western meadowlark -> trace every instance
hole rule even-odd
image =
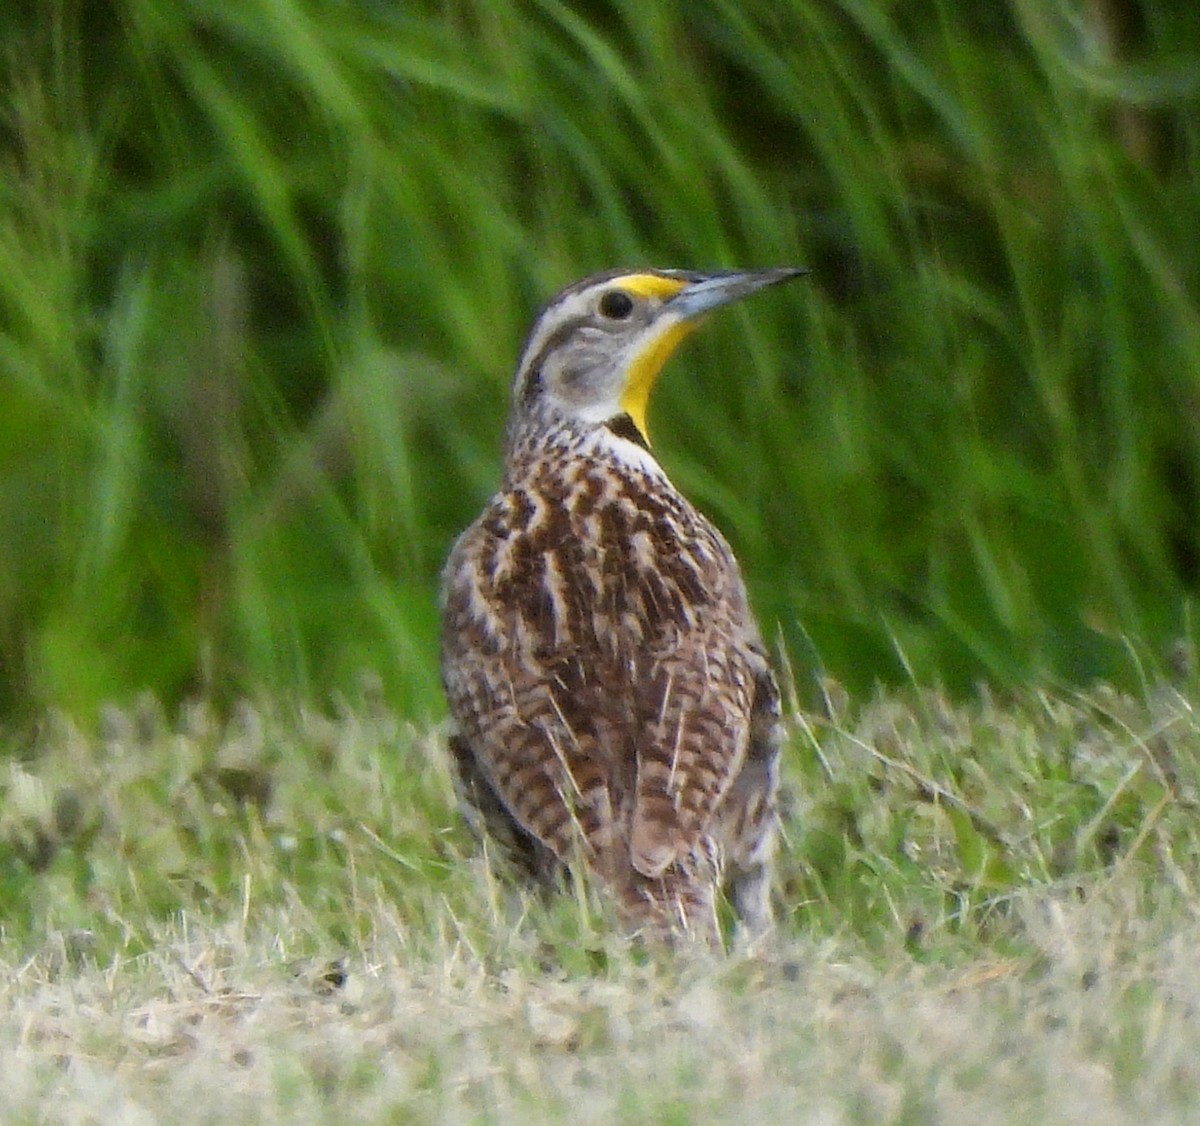
[[[609,271],[573,284],[550,301],[533,325],[516,371],[502,485],[479,517],[456,541],[442,576],[442,676],[452,716],[450,747],[459,796],[469,823],[530,875],[546,881],[581,863],[613,894],[619,915],[630,929],[665,935],[689,933],[717,943],[715,896],[723,886],[741,923],[756,932],[770,923],[769,871],[776,829],[780,716],[779,693],[751,613],[738,563],[722,534],[677,491],[650,450],[645,419],[649,394],[663,364],[705,312],[806,271],[775,269],[707,274],[675,270]]]

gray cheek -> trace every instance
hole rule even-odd
[[[564,400],[578,404],[594,401],[600,390],[599,381],[594,367],[579,364],[565,366],[560,374],[558,384],[560,394]]]
[[[612,398],[618,391],[612,365],[599,357],[578,355],[566,359],[554,372],[551,381],[555,391],[562,401],[575,406],[585,406]]]

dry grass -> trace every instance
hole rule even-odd
[[[766,955],[671,967],[624,964],[589,979],[532,971],[524,964],[494,973],[461,947],[447,948],[444,962],[412,964],[397,916],[378,919],[381,937],[367,954],[335,963],[293,963],[277,935],[208,929],[184,918],[156,932],[154,951],[102,967],[65,949],[62,935],[23,964],[6,964],[0,1109],[4,1122],[314,1122],[338,1116],[353,1122],[910,1122],[1191,1121],[1200,1077],[1200,974],[1191,919],[1180,916],[1164,927],[1132,888],[1121,887],[1093,903],[1024,896],[1020,909],[1040,948],[1036,957],[982,960],[949,969],[898,956],[889,966],[864,957],[848,942],[790,939]]]
[[[101,738],[56,721],[35,738],[5,786],[0,1119],[7,1122],[586,1122],[1193,1122],[1200,1088],[1200,960],[1196,947],[1194,786],[1199,728],[1183,695],[1163,689],[1142,702],[1106,694],[952,706],[933,693],[885,697],[798,731],[790,764],[795,797],[782,873],[782,925],[767,945],[725,957],[646,955],[613,938],[595,901],[530,902],[514,894],[476,859],[454,823],[438,744],[365,703],[329,720],[248,708],[227,726],[196,718],[170,729],[150,708],[140,717],[111,713]]]

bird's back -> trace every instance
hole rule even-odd
[[[761,806],[761,830],[773,833],[778,696],[751,618],[739,569],[727,544],[715,527],[674,489],[651,456],[603,432],[567,432],[526,455],[514,450],[502,489],[455,545],[444,573],[443,673],[454,726],[452,746],[462,794],[487,829],[532,869],[543,874],[580,859],[616,892],[621,909],[634,924],[650,918],[697,929],[711,926],[712,896],[720,864],[751,799]],[[749,790],[737,779],[748,771],[762,775]]]

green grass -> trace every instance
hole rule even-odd
[[[1186,1122],[1195,1119],[1200,759],[1193,604],[1200,577],[1200,276],[1200,13],[1167,0],[919,5],[856,0],[309,4],[300,0],[47,0],[0,11],[0,1048],[2,1121],[692,1122]],[[650,420],[661,461],[732,539],[794,695],[776,933],[720,958],[630,948],[594,887],[555,899],[528,896],[487,865],[457,821],[438,728],[436,579],[446,548],[496,482],[511,366],[536,307],[560,285],[612,264],[720,266],[810,264],[811,280],[719,317],[665,375]]]
[[[62,705],[81,717],[147,687],[174,702],[196,691],[223,702],[264,685],[318,698],[375,669],[404,715],[436,716],[434,580],[448,544],[495,484],[510,368],[536,306],[561,284],[610,264],[813,265],[811,285],[766,297],[714,323],[665,376],[651,421],[660,455],[680,484],[725,527],[744,561],[760,613],[801,667],[829,670],[857,691],[917,674],[960,692],[987,681],[1135,679],[1125,636],[1151,661],[1190,626],[1200,548],[1197,273],[1200,28],[1188,6],[1150,0],[1102,5],[807,3],[406,5],[52,0],[6,7],[0,29],[0,707],[9,714]]]
[[[376,685],[329,717],[246,703],[226,725],[196,706],[169,720],[149,698],[132,711],[109,710],[97,736],[53,717],[21,744],[3,784],[0,850],[3,985],[0,1114],[7,1122],[148,1120],[426,1122],[870,1122],[1189,1121],[1195,1115],[1198,993],[1194,939],[1200,737],[1191,694],[1161,684],[1137,698],[1106,690],[1067,697],[1034,692],[957,704],[935,691],[886,693],[855,705],[829,683],[825,716],[795,716],[785,762],[789,799],[777,900],[779,927],[763,945],[721,957],[631,949],[615,932],[601,895],[529,897],[486,865],[456,819],[439,733],[412,728],[379,704]]]
[[[1199,756],[1193,604],[1199,576],[1200,13],[1167,0],[919,5],[856,0],[309,4],[300,0],[49,0],[0,10],[0,1025],[0,1117],[6,1121],[441,1121],[1182,1122],[1194,1119]],[[772,293],[715,321],[665,375],[650,419],[661,461],[733,540],[794,695],[776,931],[763,946],[715,958],[631,949],[592,887],[555,900],[527,896],[490,868],[457,824],[438,726],[436,579],[446,548],[496,482],[510,370],[535,308],[561,284],[610,265],[793,265],[815,268],[807,288]]]
[[[432,1121],[1190,1122],[1195,1118],[1198,735],[1193,604],[1200,577],[1200,315],[1200,14],[1168,0],[971,4],[835,0],[559,3],[47,0],[0,11],[0,1083],[0,1119],[30,1121]],[[455,817],[438,728],[436,575],[449,544],[495,485],[511,365],[536,307],[560,285],[611,265],[751,266],[810,264],[812,279],[718,318],[665,375],[650,420],[658,452],[674,478],[730,534],[795,695],[778,930],[764,946],[718,959],[629,949],[594,889],[552,901],[522,895],[478,857]]]

